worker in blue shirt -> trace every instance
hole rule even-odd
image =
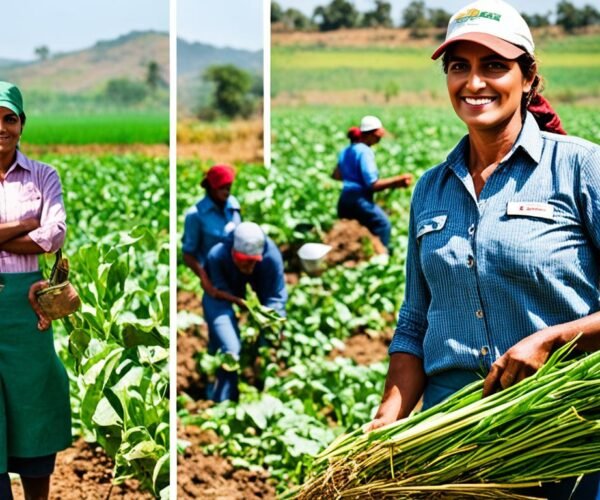
[[[576,347],[582,350],[597,350],[600,333],[600,146],[565,134],[557,115],[538,91],[539,80],[530,30],[517,10],[501,0],[479,0],[456,13],[450,20],[446,40],[433,55],[434,60],[442,54],[449,96],[457,116],[466,124],[468,132],[443,163],[425,173],[415,187],[411,206],[405,296],[390,349],[390,362],[382,402],[369,428],[374,429],[409,415],[421,397],[426,410],[469,383],[487,374],[484,395],[510,386],[537,371],[554,349],[584,332]],[[529,494],[555,499],[592,500],[600,498],[598,474],[584,477],[570,498],[575,483],[574,479],[532,490]],[[488,17],[470,14],[480,12],[496,14]]]
[[[348,137],[352,143],[339,154],[338,163],[332,175],[334,179],[343,180],[343,188],[338,203],[337,209],[339,218],[355,219],[380,239],[383,245],[390,251],[391,224],[383,209],[374,203],[373,196],[375,192],[393,188],[404,188],[410,186],[413,178],[411,174],[404,174],[388,178],[380,179],[372,147],[380,141],[385,132],[381,122],[376,116],[364,116],[361,121],[358,134],[355,126],[348,131]]]
[[[208,254],[205,266],[209,278],[217,292],[212,296],[206,292],[203,297],[203,306],[205,318],[209,329],[209,353],[213,354],[219,350],[239,357],[242,348],[239,329],[233,303],[243,308],[247,283],[255,291],[261,304],[272,309],[281,316],[285,317],[285,307],[287,299],[282,258],[280,251],[271,239],[267,237],[257,224],[250,222],[243,222],[236,227],[231,238],[214,246]],[[216,381],[212,389],[211,399],[218,402],[226,400],[238,401],[238,372],[229,372],[222,369],[218,371]]]
[[[230,193],[235,177],[235,172],[231,166],[225,165],[214,165],[208,171],[201,184],[206,192],[204,197],[186,213],[185,218],[182,250],[184,263],[199,277],[203,290],[210,295],[214,295],[216,291],[209,279],[204,268],[207,256],[211,248],[216,244],[225,240],[241,221],[239,201]]]

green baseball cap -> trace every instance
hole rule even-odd
[[[5,107],[11,110],[18,115],[24,114],[23,98],[21,92],[17,86],[9,82],[4,81],[0,81],[0,107]]]

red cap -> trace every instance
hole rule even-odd
[[[251,255],[243,253],[238,251],[232,250],[232,254],[235,260],[242,261],[255,261],[259,262],[263,260],[263,256],[261,254],[257,255]]]
[[[206,179],[209,186],[213,189],[218,189],[228,184],[232,184],[235,178],[235,172],[232,166],[226,165],[213,165],[208,171],[206,175]]]

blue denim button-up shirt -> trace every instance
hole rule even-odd
[[[363,143],[356,143],[348,146],[339,154],[338,161],[339,170],[342,177],[344,190],[354,191],[371,192],[372,184],[378,180],[379,175],[375,160],[374,152],[369,146]]]
[[[216,205],[208,195],[203,198],[185,214],[184,233],[182,239],[182,252],[193,255],[200,264],[204,265],[208,254],[211,248],[218,243],[225,241],[233,230],[241,221],[239,201],[231,194],[227,200],[223,210]]]
[[[452,369],[487,371],[495,360],[521,339],[545,327],[574,320],[599,310],[600,256],[600,147],[582,139],[543,132],[529,113],[516,143],[489,178],[477,199],[465,159],[469,146],[468,137],[463,138],[444,163],[426,172],[415,187],[411,208],[405,297],[389,352],[411,353],[423,359],[425,372],[429,375]]]

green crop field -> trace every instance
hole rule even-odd
[[[283,92],[300,93],[307,91],[338,91],[359,89],[363,90],[380,91],[391,84],[396,85],[400,93],[427,93],[436,98],[445,99],[445,80],[440,63],[431,60],[430,56],[435,46],[421,48],[405,47],[397,49],[381,48],[337,48],[291,47],[273,46],[272,51],[272,87],[274,96]],[[540,40],[536,49],[541,73],[546,78],[547,96],[566,102],[573,102],[579,99],[600,97],[600,35],[587,35],[558,38],[548,38]]]
[[[83,302],[81,310],[54,325],[57,349],[70,375],[73,433],[92,443],[98,443],[115,462],[114,478],[117,483],[130,478],[139,479],[143,488],[162,498],[167,498],[169,478],[168,332],[169,318],[169,267],[168,248],[169,192],[164,180],[168,175],[168,160],[138,156],[115,156],[49,155],[38,159],[53,165],[58,171],[62,181],[68,228],[65,251],[70,262],[71,278]],[[43,262],[48,266],[53,262],[49,255]]]
[[[22,139],[24,143],[40,145],[87,144],[169,144],[169,117],[167,112],[137,111],[110,112],[104,113],[97,111],[93,113],[89,112],[79,113],[70,112],[64,113],[47,113],[39,114],[33,113],[28,116]]]
[[[393,329],[397,312],[403,297],[410,189],[377,194],[377,201],[390,214],[396,251],[387,263],[376,258],[352,268],[340,266],[330,268],[318,278],[301,274],[298,282],[288,287],[287,320],[283,328],[284,338],[275,351],[262,350],[265,386],[262,392],[242,381],[240,404],[220,403],[198,412],[185,409],[189,396],[180,395],[179,415],[182,423],[216,433],[220,440],[204,446],[204,453],[225,456],[237,467],[253,470],[266,469],[279,493],[305,480],[316,455],[343,432],[357,428],[370,420],[380,400],[386,372],[385,361],[362,366],[347,358],[331,358],[331,351],[357,332],[367,332],[374,337]],[[272,111],[272,165],[269,170],[260,165],[239,165],[233,193],[239,198],[245,219],[260,222],[278,245],[298,245],[306,241],[318,241],[336,220],[335,207],[341,184],[330,178],[337,154],[346,144],[345,130],[367,112],[380,116],[389,133],[374,149],[382,176],[411,171],[417,178],[444,158],[466,131],[451,109],[408,107],[353,108],[304,106],[300,108],[279,108]],[[600,138],[600,115],[591,108],[563,105],[558,108],[569,133],[598,142]],[[202,174],[195,162],[181,162],[178,167],[178,227],[181,232],[184,211],[202,195],[199,185]],[[179,262],[179,287],[200,294],[198,280]],[[227,360],[198,353],[198,370],[208,375]],[[248,345],[257,326],[250,320],[242,326],[242,337]],[[180,330],[202,321],[186,313],[180,317]],[[244,370],[244,354],[237,369]],[[299,232],[298,227],[313,228]]]

